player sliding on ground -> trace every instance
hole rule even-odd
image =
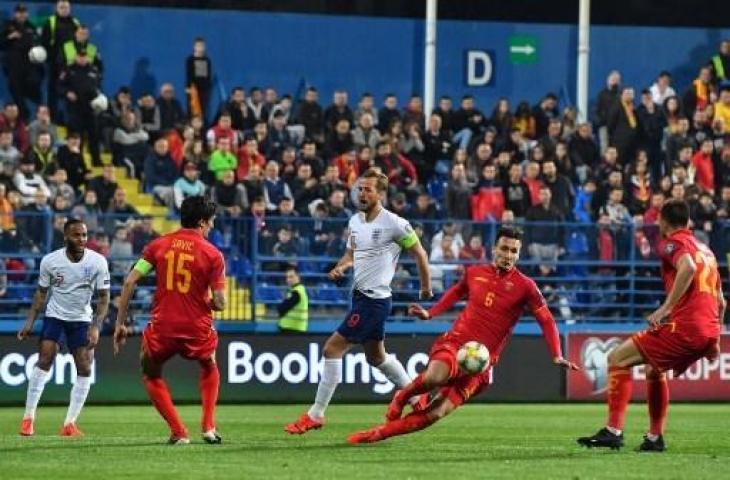
[[[625,414],[632,392],[632,380],[631,367],[646,363],[647,399],[650,422],[650,428],[638,450],[660,452],[666,449],[663,437],[669,400],[669,391],[664,371],[673,370],[676,377],[701,358],[715,359],[719,353],[719,341],[726,304],[722,294],[721,281],[716,260],[709,248],[696,240],[688,227],[690,211],[687,202],[671,200],[662,205],[659,222],[662,238],[658,250],[661,260],[662,277],[668,294],[664,303],[647,318],[651,328],[636,334],[608,354],[608,389],[607,393],[608,415],[607,425],[592,436],[579,438],[577,443],[589,447],[606,447],[619,450],[624,444],[623,433]]]
[[[368,363],[378,369],[400,389],[410,382],[410,378],[402,365],[394,356],[386,354],[384,343],[384,326],[391,309],[391,283],[399,255],[403,249],[408,250],[415,258],[421,282],[420,298],[429,299],[432,295],[427,256],[415,232],[407,221],[384,208],[380,200],[388,188],[387,176],[370,169],[358,181],[358,207],[360,211],[350,219],[346,253],[329,274],[330,279],[337,281],[344,277],[348,268],[353,267],[354,279],[351,310],[339,328],[326,341],[323,349],[324,367],[317,391],[314,404],[294,422],[285,426],[285,431],[291,434],[302,434],[312,429],[320,429],[324,423],[324,413],[342,376],[342,357],[355,344],[362,344]]]
[[[94,349],[98,341],[100,328],[108,312],[110,279],[107,261],[103,256],[86,248],[88,234],[84,222],[71,218],[64,224],[64,237],[65,247],[50,253],[42,258],[37,290],[25,324],[17,335],[21,341],[29,336],[39,312],[45,307],[45,317],[40,336],[40,348],[38,360],[29,378],[25,412],[19,433],[24,436],[33,436],[36,409],[46,383],[59,346],[64,342],[73,356],[77,374],[71,393],[67,415],[60,433],[63,436],[78,437],[84,435],[75,424],[90,390],[90,379]],[[92,311],[91,302],[94,291],[98,292],[98,302],[95,319],[92,324]],[[46,306],[46,296],[50,297]]]
[[[439,301],[428,310],[418,305],[411,305],[409,313],[426,320],[444,313],[465,297],[467,304],[455,322],[451,330],[437,339],[432,347],[427,368],[408,385],[395,393],[386,413],[387,423],[348,437],[348,443],[373,443],[393,436],[407,434],[425,428],[447,415],[491,383],[491,367],[497,363],[500,353],[525,307],[529,307],[540,325],[555,364],[563,368],[578,369],[576,365],[563,358],[561,351],[559,333],[546,303],[535,282],[515,268],[521,248],[521,231],[509,228],[500,228],[493,249],[493,264],[468,266],[461,280],[445,292]],[[462,345],[470,341],[476,341],[486,346],[490,352],[491,366],[482,373],[470,375],[461,372],[457,362],[457,352]],[[424,411],[417,411],[401,417],[406,400],[415,395],[427,396],[433,389],[440,389]]]
[[[152,402],[171,429],[170,444],[190,444],[188,432],[177,413],[167,385],[161,376],[163,364],[176,354],[190,360],[196,360],[201,368],[199,385],[201,394],[203,440],[209,444],[222,443],[216,428],[214,416],[219,389],[220,377],[215,358],[218,338],[213,326],[211,310],[219,311],[225,309],[225,271],[223,254],[205,239],[213,226],[216,205],[200,196],[193,196],[184,200],[181,207],[181,229],[157,239],[146,246],[140,259],[126,279],[121,294],[114,338],[114,349],[117,354],[127,335],[125,324],[128,314],[128,308],[138,282],[154,269],[156,273],[156,288],[150,321],[144,331],[141,353],[141,361],[144,385]]]

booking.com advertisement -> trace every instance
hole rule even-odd
[[[312,401],[322,368],[321,357],[325,335],[247,335],[220,335],[217,359],[221,372],[221,402],[269,402],[288,403]],[[562,398],[562,379],[560,370],[552,365],[543,340],[539,337],[513,337],[494,371],[494,384],[473,401],[554,401]],[[96,352],[89,403],[132,403],[147,402],[147,397],[141,382],[139,362],[140,337],[130,337],[120,355],[116,357],[112,354],[111,339],[105,336]],[[0,336],[0,403],[21,405],[25,399],[28,377],[37,361],[37,343],[33,341],[18,342],[13,336]],[[342,382],[335,395],[336,401],[353,402],[388,402],[395,387],[378,370],[369,366],[361,349],[357,347],[344,357]],[[409,374],[413,377],[425,367],[431,345],[437,337],[430,335],[393,335],[386,339],[387,349],[401,361]],[[198,364],[177,358],[165,365],[163,375],[170,385],[174,400],[182,402],[199,402]],[[75,374],[72,356],[67,353],[58,353],[50,379],[44,392],[42,402],[66,403]]]

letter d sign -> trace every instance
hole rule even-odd
[[[493,54],[491,51],[477,50],[468,50],[466,53],[466,85],[472,87],[485,86],[492,83],[493,75]]]

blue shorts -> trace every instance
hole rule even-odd
[[[385,322],[390,314],[392,301],[390,297],[382,299],[373,299],[356,290],[353,293],[351,310],[336,331],[352,343],[362,344],[370,340],[380,341],[384,339]]]
[[[88,331],[90,324],[89,322],[74,322],[64,321],[50,317],[45,317],[44,320],[40,337],[40,341],[47,340],[51,340],[62,346],[65,344],[68,348],[68,350],[72,352],[78,348],[86,347],[88,343]]]

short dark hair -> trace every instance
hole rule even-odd
[[[293,264],[289,264],[285,269],[285,273],[286,272],[292,271],[298,275],[299,275],[299,272],[297,266]]]
[[[689,221],[690,215],[690,209],[688,203],[683,200],[671,199],[664,203],[661,208],[660,215],[663,220],[672,227],[679,228],[686,227]]]
[[[78,218],[68,218],[64,224],[64,229],[63,227],[64,234],[68,232],[72,226],[80,224],[85,226],[84,221]]]
[[[521,230],[517,228],[513,227],[504,226],[499,228],[496,235],[495,240],[495,244],[499,242],[500,238],[504,237],[507,238],[511,238],[517,240],[522,241],[523,234]]]
[[[216,209],[216,204],[200,195],[197,195],[186,198],[182,203],[181,208],[181,224],[183,228],[198,228],[200,221],[208,221],[215,215]]]

